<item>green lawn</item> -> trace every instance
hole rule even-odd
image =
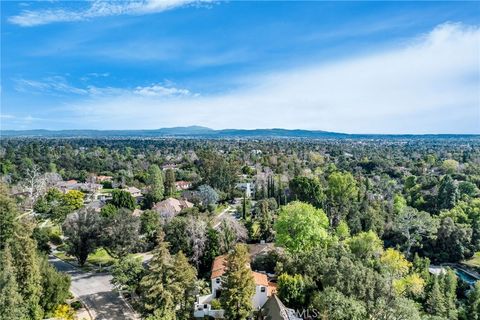
[[[87,271],[91,270],[93,266],[97,267],[101,265],[103,269],[103,267],[109,266],[116,262],[114,258],[110,256],[106,250],[102,248],[98,248],[95,252],[91,253],[88,257],[86,263],[82,268],[83,270]],[[56,253],[57,257],[65,261],[70,262],[76,264],[76,259],[62,251]]]
[[[109,255],[107,251],[103,248],[99,248],[94,252],[89,255],[86,262],[96,265],[108,266],[111,265],[115,262],[115,259]]]
[[[215,213],[218,214],[219,214],[227,208],[227,205],[225,204],[221,204],[217,206],[215,210]]]
[[[477,252],[473,257],[468,260],[462,261],[462,263],[470,267],[471,267],[475,268],[480,269],[480,252]]]

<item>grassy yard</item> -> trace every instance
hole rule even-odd
[[[97,250],[89,255],[85,264],[81,269],[85,271],[90,271],[96,267],[106,267],[111,265],[115,263],[115,259],[109,255],[107,251],[103,248],[98,248]],[[58,251],[55,255],[59,258],[65,261],[72,263],[76,265],[78,261],[73,257],[69,255],[62,251]]]
[[[86,262],[96,265],[108,266],[111,265],[115,262],[114,258],[110,256],[106,250],[102,248],[99,248],[94,252],[89,255]]]
[[[480,269],[480,252],[476,252],[474,256],[468,260],[462,261],[462,263],[470,267],[471,267],[475,268]]]
[[[227,208],[227,205],[225,204],[220,204],[220,206],[219,204],[215,210],[215,214],[219,214]]]

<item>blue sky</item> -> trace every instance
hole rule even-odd
[[[115,1],[63,1],[28,2],[20,1],[1,2],[1,129],[146,129],[190,125],[202,125],[214,128],[301,128],[356,133],[480,133],[480,2],[471,2],[225,2],[175,0]]]

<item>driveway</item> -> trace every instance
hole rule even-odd
[[[93,319],[98,320],[107,320],[122,319],[135,320],[140,319],[114,289],[113,285],[109,282],[113,277],[107,273],[97,273],[85,272],[77,268],[72,265],[61,260],[54,256],[49,256],[49,261],[59,271],[67,273],[71,276],[71,287],[70,289],[74,296],[81,300],[88,308]]]

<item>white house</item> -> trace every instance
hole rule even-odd
[[[195,304],[194,317],[199,318],[210,316],[216,318],[223,318],[223,310],[214,310],[211,306],[211,301],[220,297],[222,290],[222,277],[226,271],[226,255],[223,255],[216,258],[215,259],[212,266],[211,281],[211,294],[203,296],[199,296]],[[260,310],[271,295],[275,293],[275,287],[273,284],[269,284],[268,278],[266,274],[252,271],[255,284],[255,293],[252,299],[252,304],[255,310]]]
[[[255,187],[254,183],[250,182],[246,182],[242,183],[238,183],[236,184],[236,188],[240,190],[245,192],[245,196],[248,198],[254,197],[253,196],[253,195]]]
[[[190,189],[192,187],[192,183],[188,181],[176,181],[175,183],[176,189],[177,191],[186,190]]]

